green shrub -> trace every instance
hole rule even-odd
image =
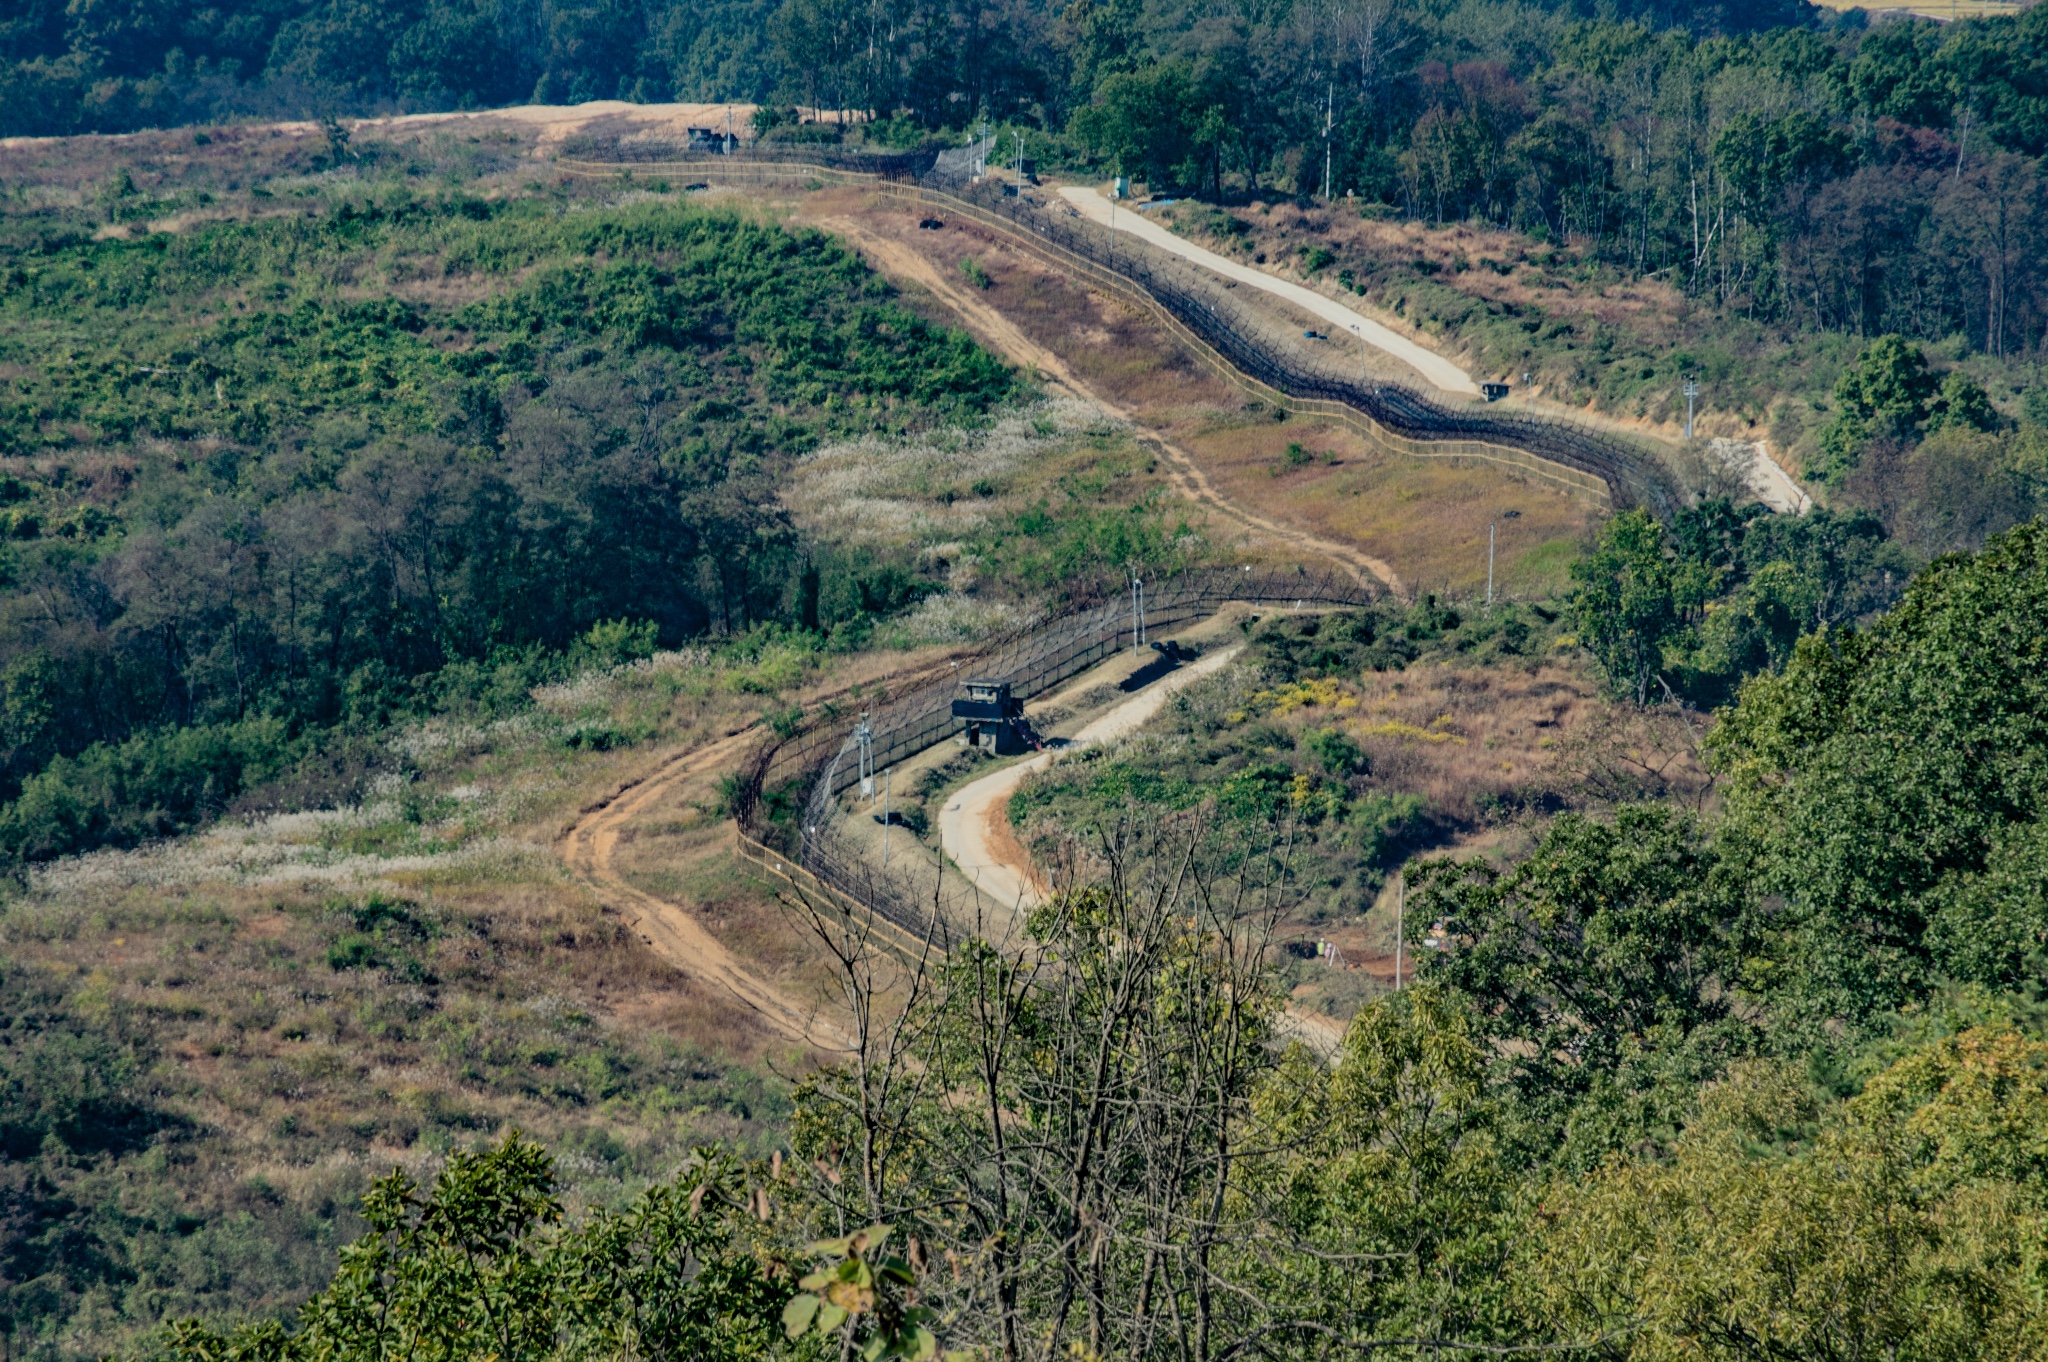
[[[0,854],[13,862],[40,861],[101,845],[125,846],[186,830],[223,810],[238,794],[287,770],[303,753],[307,744],[291,737],[282,721],[260,716],[236,723],[167,730],[141,735],[118,744],[96,744],[75,757],[58,757],[43,772],[27,779],[17,799],[0,810]]]

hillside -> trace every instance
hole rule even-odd
[[[1475,1351],[1590,1357],[2039,1357],[2043,1083],[2039,601],[2048,598],[2032,278],[2015,262],[1998,319],[1980,313],[1986,197],[2012,190],[2014,263],[2033,231],[2031,15],[1934,30],[1740,6],[1603,14],[1454,5],[1346,19],[1266,15],[1221,38],[1174,10],[991,11],[978,48],[841,45],[851,13],[796,5],[725,25],[658,12],[277,9],[229,40],[227,11],[162,10],[147,33],[90,6],[7,20],[4,115],[140,131],[0,144],[0,1185],[0,1325],[8,1357],[268,1362],[498,1357],[1416,1357]],[[1136,172],[1145,214],[1247,265],[1366,308],[1420,346],[1517,386],[1507,406],[1650,436],[1681,494],[1661,518],[1499,449],[1417,450],[1344,411],[1249,387],[1175,319],[955,194],[821,167],[821,154],[954,140],[970,86],[1049,191]],[[544,64],[542,96],[758,93],[744,146],[812,161],[677,159],[699,109],[609,106],[265,123],[212,117],[293,97],[319,115],[489,103]],[[1900,206],[1951,292],[1872,279],[1853,318],[1792,287],[1856,217],[1851,192]],[[1024,753],[899,738],[916,699],[1057,656]],[[1771,444],[1820,505],[1774,515],[1675,429],[1683,381],[1707,388],[1703,435]],[[1228,583],[1146,649],[1133,635],[1134,577],[1155,606],[1189,583]],[[1276,355],[1327,344],[1285,306],[1243,303]],[[1349,52],[1318,112],[1279,55]],[[1569,203],[1541,173],[1574,146],[1601,165]],[[1692,191],[1716,201],[1718,245],[1680,256]],[[1321,128],[1355,196],[1314,192]],[[865,792],[851,768],[863,730],[888,753]],[[1941,103],[1963,70],[1990,94],[1963,117]],[[1101,618],[1084,650],[1057,654],[1065,621]],[[1741,129],[1772,165],[1742,181]],[[868,116],[804,123],[793,102]]]

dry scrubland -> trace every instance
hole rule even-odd
[[[1190,455],[1222,496],[1276,524],[1361,548],[1388,563],[1408,590],[1484,594],[1487,526],[1500,517],[1495,571],[1502,594],[1539,599],[1564,586],[1566,566],[1589,531],[1594,514],[1586,504],[1489,467],[1405,458],[1384,453],[1343,427],[1247,405],[1243,395],[1194,361],[1152,319],[1119,301],[1086,289],[978,226],[952,220],[939,232],[917,230],[919,209],[844,191],[815,195],[801,215],[850,217],[864,231],[920,253],[935,271],[958,278],[963,260],[972,258],[990,283],[977,295],[1033,343],[1054,354],[1090,389]],[[1211,514],[1205,527],[1216,545],[1259,560],[1292,565],[1309,555],[1281,535]]]
[[[970,255],[988,284],[974,293],[1119,409],[1060,394],[1024,400],[992,421],[824,445],[797,462],[780,492],[793,524],[848,553],[908,553],[946,588],[876,628],[866,653],[827,655],[795,642],[673,652],[544,687],[512,718],[417,722],[395,733],[362,802],[302,812],[248,810],[173,842],[58,861],[35,871],[0,919],[9,984],[67,996],[54,1027],[111,1028],[135,1058],[141,1154],[119,1161],[79,1160],[54,1190],[123,1218],[118,1240],[141,1291],[87,1302],[69,1324],[71,1350],[123,1348],[160,1315],[283,1308],[324,1279],[368,1177],[391,1163],[430,1169],[452,1148],[517,1126],[556,1149],[574,1203],[609,1201],[673,1166],[696,1140],[769,1143],[786,1107],[786,1077],[810,1062],[725,997],[678,970],[561,863],[558,841],[577,815],[671,755],[833,693],[853,704],[890,673],[1034,617],[1069,574],[1115,567],[1053,544],[1062,525],[1143,521],[1175,562],[1217,556],[1316,567],[1304,530],[1383,557],[1406,585],[1471,594],[1483,588],[1486,523],[1502,512],[1498,579],[1506,596],[1551,592],[1591,520],[1588,508],[1489,470],[1389,458],[1344,432],[1253,407],[1190,361],[1152,322],[973,230],[916,231],[914,213],[856,192],[749,196],[749,211],[799,221],[841,215],[916,252],[950,279]],[[345,150],[314,128],[232,128],[0,146],[0,182],[14,203],[95,214],[101,237],[144,238],[207,224],[318,216],[377,166],[479,195],[566,194],[565,207],[684,199],[670,189],[565,180],[536,156],[533,127],[478,120],[361,131]],[[829,981],[768,887],[735,867],[716,771],[674,785],[621,832],[613,863],[625,883],[673,903],[788,996],[816,997]],[[22,473],[116,496],[135,474],[125,455],[87,445],[24,463]],[[425,274],[336,281],[345,293],[459,305],[476,292],[463,278]],[[1471,682],[1445,675],[1370,696],[1395,721],[1427,726]],[[1459,779],[1436,749],[1404,755],[1392,745],[1386,771],[1433,793]],[[1258,522],[1204,499],[1159,455],[1158,436],[1186,452],[1217,494]],[[944,300],[910,284],[903,300],[933,320],[959,323]]]

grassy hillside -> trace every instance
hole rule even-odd
[[[28,860],[175,829],[261,785],[336,764],[335,751],[399,714],[520,702],[600,622],[621,621],[598,654],[770,623],[820,632],[905,605],[922,591],[914,560],[844,556],[792,526],[774,496],[781,473],[818,441],[976,418],[1013,394],[1010,373],[967,341],[898,306],[886,286],[828,238],[672,196],[613,204],[563,194],[482,196],[392,176],[248,188],[233,219],[153,232],[30,204],[0,220],[0,454],[6,538],[0,633],[0,792],[7,853]]]
[[[0,913],[0,1140],[0,1328],[8,1354],[61,1359],[139,1350],[165,1317],[287,1313],[333,1273],[332,1248],[361,1230],[356,1198],[388,1167],[431,1173],[453,1151],[518,1128],[558,1149],[559,1192],[573,1209],[618,1203],[710,1141],[760,1152],[788,1119],[788,1077],[809,1061],[675,968],[557,861],[563,824],[670,751],[798,712],[937,643],[960,644],[1019,619],[1103,558],[1204,552],[1119,420],[1044,401],[961,333],[936,323],[823,233],[781,225],[780,205],[703,199],[668,185],[578,185],[548,176],[515,135],[433,133],[371,145],[237,131],[8,150],[0,229],[0,824],[11,871]],[[681,783],[660,808],[661,891],[776,985],[810,998],[816,972],[764,889],[728,866],[718,769]]]

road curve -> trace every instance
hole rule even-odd
[[[1335,300],[1310,289],[1237,262],[1199,246],[1149,220],[1128,208],[1119,213],[1099,191],[1089,187],[1062,186],[1059,194],[1089,220],[1130,235],[1212,271],[1282,299],[1350,332],[1372,346],[1410,366],[1439,389],[1471,396],[1480,396],[1480,389],[1469,374],[1445,358]]]
[[[1041,900],[1027,864],[1006,858],[1022,853],[1014,836],[996,836],[996,820],[1007,820],[1007,800],[1029,775],[1045,768],[1060,752],[1048,751],[964,786],[946,804],[939,817],[942,847],[979,890],[1008,908],[1025,909]],[[1062,752],[1073,752],[1131,734],[1153,718],[1174,692],[1221,669],[1243,649],[1240,645],[1212,653],[1168,675],[1084,727]],[[1299,1041],[1326,1062],[1334,1058],[1346,1030],[1336,1019],[1289,1006],[1274,1019],[1280,1035]]]
[[[1079,751],[1132,733],[1155,716],[1171,694],[1227,665],[1243,648],[1239,645],[1213,652],[1168,674],[1087,725],[1063,749],[1049,750],[966,785],[946,802],[939,819],[942,847],[969,880],[1005,908],[1029,908],[1041,899],[1027,866],[1004,857],[1002,842],[1015,840],[997,837],[994,820],[1007,818],[1007,800],[1028,776],[1047,767],[1058,755]]]
[[[794,1001],[748,969],[681,906],[631,886],[612,867],[621,829],[685,778],[711,770],[737,768],[747,747],[759,739],[752,729],[668,757],[649,774],[627,785],[611,798],[590,807],[558,839],[558,850],[571,872],[607,906],[620,913],[649,946],[681,972],[725,992],[785,1038],[823,1049],[844,1049],[849,1042],[840,1027]]]

